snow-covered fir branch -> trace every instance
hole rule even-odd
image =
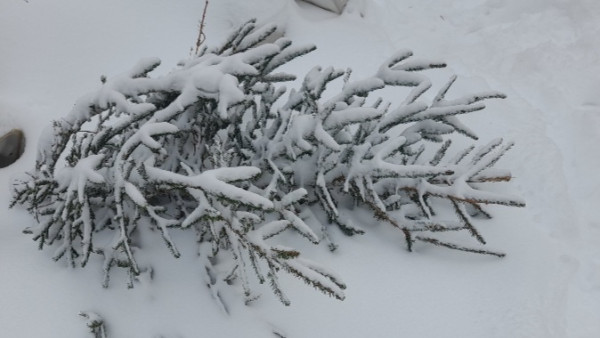
[[[181,254],[170,234],[173,229],[195,230],[206,274],[205,281],[224,311],[220,288],[228,284],[240,285],[247,303],[257,298],[251,280],[269,284],[274,294],[285,304],[290,304],[277,278],[283,270],[330,296],[344,300],[345,283],[332,270],[304,258],[298,250],[278,244],[276,236],[292,230],[314,244],[324,239],[332,250],[338,247],[331,232],[335,226],[350,235],[364,232],[351,221],[353,209],[369,210],[374,217],[399,229],[410,251],[416,241],[471,252],[503,256],[496,252],[447,242],[435,236],[448,231],[469,233],[480,246],[486,243],[474,224],[479,216],[490,217],[485,205],[525,206],[523,200],[485,190],[485,183],[510,181],[510,172],[492,168],[513,144],[499,139],[479,148],[454,149],[452,135],[457,134],[477,140],[476,134],[459,121],[460,115],[485,109],[484,100],[505,97],[500,93],[486,92],[451,100],[445,97],[455,80],[455,76],[428,102],[422,97],[433,85],[422,71],[446,66],[440,62],[414,60],[410,51],[401,51],[384,62],[370,77],[352,81],[349,70],[315,67],[305,77],[299,89],[288,91],[278,83],[295,79],[294,75],[275,71],[284,64],[313,50],[315,46],[296,46],[283,37],[272,43],[265,42],[275,31],[275,26],[256,27],[253,20],[236,30],[224,44],[185,61],[169,74],[154,78],[148,74],[161,63],[156,59],[143,59],[128,72],[104,81],[100,91],[82,97],[68,115],[53,124],[40,143],[36,166],[26,179],[15,183],[13,205],[23,204],[34,216],[38,224],[28,230],[40,246],[56,246],[55,260],[64,258],[72,265],[86,266],[92,253],[104,256],[104,286],[108,286],[112,267],[123,267],[129,272],[132,287],[138,274],[150,267],[140,265],[137,258],[145,254],[136,241],[135,233],[157,230],[174,257]],[[402,102],[387,104],[369,97],[374,90],[395,86],[412,88]],[[342,90],[326,98],[324,92],[333,81],[343,81]]]

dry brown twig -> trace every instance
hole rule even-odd
[[[205,26],[205,21],[207,9],[209,2],[209,0],[205,0],[205,5],[203,11],[202,17],[199,28],[199,32],[198,37],[196,42],[195,55],[198,56],[199,51],[202,44],[205,40],[205,35],[203,31]]]

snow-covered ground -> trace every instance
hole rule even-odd
[[[110,337],[275,337],[272,331],[288,337],[566,337],[589,338],[600,337],[600,223],[597,207],[600,203],[599,157],[600,125],[600,5],[596,0],[401,0],[351,0],[342,17],[290,0],[211,0],[207,18],[207,43],[220,41],[229,29],[252,16],[284,25],[287,36],[298,42],[315,42],[318,50],[293,63],[291,70],[302,74],[315,64],[354,68],[354,75],[369,74],[396,49],[411,48],[417,56],[444,60],[450,65],[433,80],[444,81],[455,72],[459,77],[455,93],[494,89],[508,94],[507,100],[489,102],[487,110],[466,119],[484,142],[500,136],[515,140],[517,145],[500,164],[512,170],[516,180],[508,188],[528,201],[526,209],[494,208],[495,219],[480,225],[490,247],[508,253],[503,259],[471,255],[424,245],[412,253],[405,252],[400,235],[385,225],[367,227],[368,235],[340,239],[340,248],[332,254],[323,246],[311,252],[313,257],[342,275],[348,287],[344,302],[328,298],[290,277],[283,280],[293,305],[284,308],[269,292],[248,308],[230,294],[231,314],[226,316],[218,308],[201,279],[196,255],[191,251],[178,260],[170,258],[160,239],[156,240],[157,277],[129,291],[116,275],[109,289],[102,289],[100,268],[72,270],[52,261],[50,252],[36,250],[36,244],[20,232],[34,221],[23,209],[8,209],[10,178],[33,167],[37,137],[50,121],[66,114],[78,97],[100,86],[100,74],[110,76],[126,70],[141,57],[156,56],[164,61],[158,72],[168,72],[178,60],[188,56],[205,1],[128,0],[29,0],[3,0],[0,4],[0,131],[20,126],[29,138],[24,157],[12,166],[0,170],[0,335],[8,337],[85,337],[88,331],[78,311],[95,311],[107,319]]]

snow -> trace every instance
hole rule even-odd
[[[325,119],[323,127],[328,128],[338,128],[350,122],[350,123],[366,121],[375,119],[381,116],[381,111],[376,109],[363,107],[359,107],[355,108],[348,108],[341,110],[334,111]]]
[[[155,182],[173,184],[180,184],[200,189],[209,194],[230,199],[236,201],[253,206],[257,208],[271,209],[275,206],[269,199],[257,194],[226,183],[230,181],[245,180],[257,176],[261,171],[255,167],[241,167],[226,167],[204,171],[194,176],[184,176],[168,171],[152,167],[146,169],[150,179]]]
[[[289,337],[387,337],[401,335],[408,337],[562,337],[591,338],[600,336],[600,223],[597,208],[600,198],[597,145],[600,140],[600,46],[598,42],[600,5],[594,0],[460,0],[348,1],[347,10],[340,16],[295,1],[210,1],[206,31],[209,45],[221,41],[227,31],[250,16],[258,16],[259,23],[282,23],[286,36],[299,45],[314,44],[319,48],[281,71],[303,75],[315,66],[353,67],[353,78],[368,78],[394,51],[411,49],[416,57],[443,60],[449,67],[431,72],[432,86],[440,89],[454,73],[459,77],[445,96],[451,104],[479,107],[451,100],[466,93],[497,90],[508,95],[506,100],[486,101],[487,109],[462,120],[481,138],[481,146],[501,136],[516,142],[502,161],[502,167],[511,169],[516,178],[509,188],[528,203],[524,210],[499,206],[491,210],[495,217],[480,229],[490,248],[508,254],[503,258],[473,255],[415,243],[415,253],[404,252],[399,231],[366,215],[348,221],[367,231],[366,235],[344,238],[340,232],[331,232],[341,246],[331,254],[323,243],[315,249],[306,243],[310,259],[334,270],[347,285],[344,302],[325,297],[292,277],[280,276],[280,281],[293,305],[285,308],[267,291],[249,307],[243,305],[242,295],[224,295],[230,315],[223,314],[201,276],[203,264],[186,243],[195,241],[184,233],[171,233],[181,252],[181,259],[171,258],[158,235],[143,239],[156,266],[152,282],[141,277],[136,289],[126,289],[123,276],[116,272],[109,289],[101,289],[102,269],[69,269],[51,260],[52,250],[37,251],[29,237],[20,232],[34,223],[23,209],[8,209],[11,180],[34,166],[37,143],[50,144],[41,135],[52,119],[64,118],[80,97],[102,85],[100,75],[112,81],[142,58],[152,57],[134,67],[130,76],[162,59],[158,74],[168,73],[193,45],[204,2],[187,0],[174,3],[163,0],[99,1],[57,0],[49,2],[8,0],[0,3],[0,40],[4,46],[0,59],[0,131],[22,127],[29,142],[22,159],[0,171],[0,213],[4,220],[0,229],[0,325],[3,335],[13,337],[85,337],[90,331],[78,312],[95,313],[104,319],[109,337],[196,337],[199,328],[209,337],[266,337],[276,331]],[[270,202],[257,195],[223,188],[233,173],[216,173],[193,179],[200,185],[268,207]],[[64,184],[77,191],[80,184],[101,182],[90,161],[79,176]],[[427,112],[417,106],[397,114],[445,113],[454,109],[443,104]],[[301,219],[289,220],[309,237],[317,236]],[[290,224],[273,222],[266,238]],[[234,174],[242,179],[257,174],[249,168]],[[84,99],[78,112],[87,113]],[[230,91],[231,102],[235,102],[236,92]]]
[[[72,168],[68,167],[60,168],[57,174],[57,180],[59,184],[59,190],[68,189],[69,196],[73,192],[77,192],[78,202],[83,203],[85,197],[84,189],[88,181],[93,183],[100,184],[105,182],[104,177],[99,173],[95,169],[103,159],[104,155],[92,155],[82,159]],[[66,199],[71,201],[71,197]]]

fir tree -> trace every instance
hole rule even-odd
[[[275,71],[284,64],[313,50],[315,46],[295,46],[286,37],[267,43],[276,26],[256,27],[252,20],[235,31],[220,47],[204,50],[165,76],[153,78],[148,74],[161,63],[156,59],[143,59],[127,73],[110,79],[102,78],[103,86],[96,92],[81,98],[66,117],[55,122],[41,143],[35,168],[24,180],[15,183],[13,205],[25,205],[39,224],[27,230],[42,247],[50,245],[55,248],[54,260],[64,259],[69,265],[85,267],[91,255],[103,255],[104,286],[108,286],[111,271],[115,266],[127,269],[132,287],[137,276],[148,267],[137,264],[144,251],[136,241],[138,233],[156,229],[175,258],[181,255],[170,233],[175,229],[186,229],[196,234],[208,285],[226,312],[228,307],[221,300],[222,285],[240,284],[247,303],[256,298],[251,279],[269,284],[277,297],[285,304],[290,304],[277,279],[281,270],[293,275],[326,294],[343,300],[345,284],[331,270],[302,257],[298,250],[277,243],[276,236],[291,229],[315,244],[324,240],[333,251],[337,247],[330,229],[336,225],[347,236],[364,232],[352,222],[352,209],[369,210],[377,219],[399,229],[409,251],[417,241],[469,252],[502,256],[504,254],[445,241],[435,235],[448,231],[469,233],[478,243],[486,244],[474,223],[476,217],[490,217],[485,205],[524,206],[520,199],[487,191],[485,183],[511,180],[510,172],[492,168],[513,144],[499,139],[484,146],[453,150],[451,134],[459,133],[476,141],[476,134],[458,120],[460,115],[485,109],[484,100],[505,96],[493,91],[455,99],[445,98],[456,77],[452,78],[429,103],[421,97],[433,86],[422,71],[446,66],[442,63],[413,60],[410,51],[400,51],[384,63],[371,77],[352,81],[349,70],[314,67],[305,77],[300,89],[288,91],[279,83],[295,79],[294,75]],[[373,91],[392,86],[412,88],[404,101],[394,105],[369,98]],[[341,81],[343,89],[329,98],[322,94],[333,81]],[[108,246],[96,238],[113,238]]]

